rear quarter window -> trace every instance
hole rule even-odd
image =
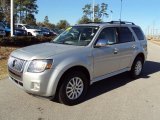
[[[132,28],[136,35],[139,41],[140,40],[144,40],[144,36],[140,28],[136,27],[132,27]]]

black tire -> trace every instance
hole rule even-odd
[[[6,36],[9,37],[10,36],[10,32],[6,32]]]
[[[135,79],[139,77],[141,74],[143,67],[143,59],[140,57],[139,57],[135,59],[132,65],[131,71],[130,72],[131,78]],[[139,71],[140,72],[136,72],[138,68],[136,67],[139,65],[140,65],[139,68],[140,66]]]
[[[88,83],[87,78],[85,74],[79,71],[75,71],[71,72],[68,72],[70,73],[66,74],[62,83],[59,90],[58,95],[59,102],[67,105],[74,105],[80,103],[84,98],[87,92],[89,84]],[[78,93],[78,90],[74,90],[74,92],[77,92],[75,93],[80,95],[76,95],[80,97],[73,99],[69,98],[69,96],[69,95],[73,94],[74,94],[73,97],[75,97],[74,95],[76,94],[69,92],[67,96],[67,88],[73,88],[72,90],[77,88],[76,87],[74,84],[74,88],[72,87],[67,87],[71,84],[68,84],[76,80],[75,79],[77,79],[78,79],[80,83],[79,84],[83,83],[83,90],[81,92],[79,91],[81,94]],[[74,79],[72,78],[76,78]]]
[[[28,36],[32,36],[33,35],[29,32],[28,31]]]

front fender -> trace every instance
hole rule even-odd
[[[54,96],[56,92],[57,86],[59,82],[59,81],[64,73],[69,69],[76,66],[80,66],[85,67],[88,71],[90,75],[90,76],[92,80],[93,66],[92,67],[93,63],[92,65],[93,61],[91,55],[90,57],[76,57],[78,58],[73,57],[69,57],[65,59],[63,59],[60,63],[59,61],[59,65],[58,63],[55,68],[52,69],[54,69],[49,81],[47,93],[51,93],[51,96]]]

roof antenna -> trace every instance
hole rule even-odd
[[[121,1],[121,5],[120,14],[120,18],[119,21],[120,19],[120,23],[121,25],[121,21],[122,11],[122,0]]]

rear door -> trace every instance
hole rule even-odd
[[[136,50],[137,49],[136,42],[132,33],[128,27],[117,27],[118,38],[118,42],[116,47],[117,47],[118,52],[119,56],[119,61],[120,59],[119,64],[120,62],[119,67],[119,69],[122,70],[126,68],[130,67],[131,60],[133,59],[134,55],[134,53]]]

